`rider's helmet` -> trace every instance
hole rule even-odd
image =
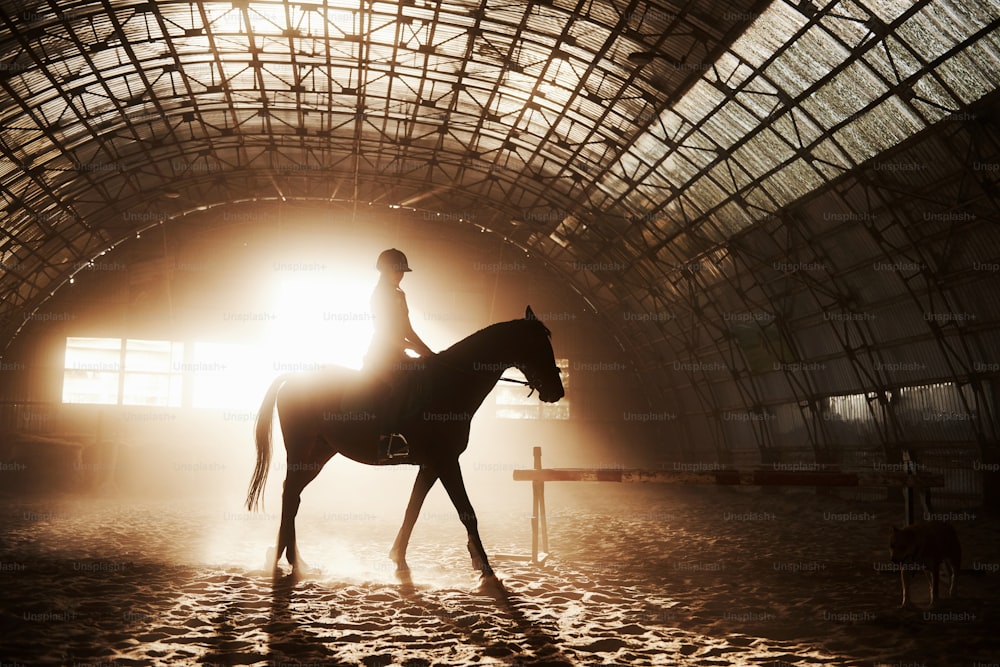
[[[394,248],[390,248],[379,254],[376,264],[377,271],[384,273],[388,271],[397,271],[410,272],[407,259],[403,252]]]

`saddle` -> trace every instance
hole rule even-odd
[[[392,382],[379,378],[366,378],[340,396],[339,414],[345,419],[368,421],[381,426],[388,423],[403,425],[408,419],[418,415],[426,404],[431,392],[431,383],[427,373],[398,372],[391,378]],[[371,447],[373,461],[378,465],[389,465],[413,463],[410,454],[389,454],[386,444],[373,437]],[[394,431],[407,437],[406,429],[396,427]],[[386,410],[396,413],[393,415],[385,415]]]
[[[355,415],[366,418],[372,421],[376,420],[379,407],[379,397],[389,390],[385,382],[367,380],[352,387],[341,394],[339,406],[339,412],[344,415]]]

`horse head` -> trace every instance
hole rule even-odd
[[[529,305],[526,309],[524,321],[528,323],[527,345],[524,350],[524,358],[520,360],[517,366],[525,376],[531,389],[538,391],[540,400],[550,403],[556,402],[564,396],[565,392],[550,340],[551,332],[536,316]]]

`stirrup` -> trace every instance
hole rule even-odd
[[[388,435],[381,436],[380,441],[386,441],[386,458],[391,459],[399,457],[404,457],[409,455],[409,444],[405,437],[399,433],[392,433]],[[398,450],[394,450],[394,445],[401,443],[402,448]]]

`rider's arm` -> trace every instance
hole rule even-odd
[[[414,332],[407,319],[408,332],[405,338],[406,342],[413,346],[412,349],[417,352],[421,356],[431,356],[435,353],[419,338],[419,336]]]
[[[421,356],[431,356],[435,354],[424,341],[419,336],[414,330],[410,322],[408,305],[403,295],[403,316],[400,325],[403,330],[404,338],[405,342],[411,346],[411,348]]]

